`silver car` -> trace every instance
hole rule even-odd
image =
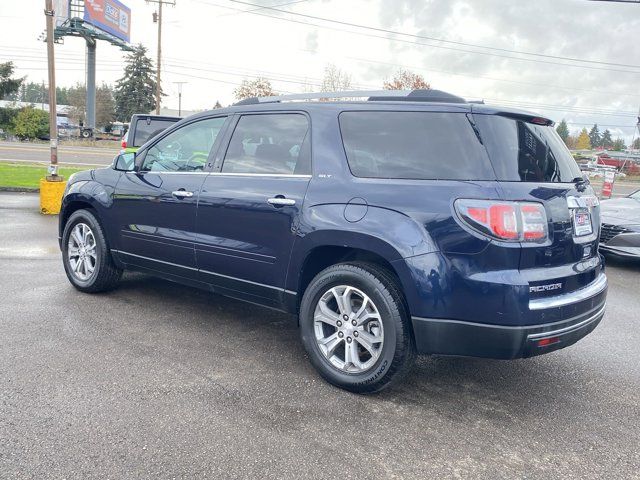
[[[623,257],[632,258],[640,258],[640,190],[638,190],[626,197],[619,198],[608,200],[601,202],[601,214],[602,224],[600,236],[600,251],[606,254],[612,254]]]

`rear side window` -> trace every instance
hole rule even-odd
[[[485,151],[465,113],[365,111],[367,112],[344,112],[340,114],[340,127],[346,154],[351,172],[358,177],[416,179],[487,180],[493,180],[495,177]]]
[[[140,147],[147,141],[176,123],[175,121],[153,119],[139,118],[136,122],[134,134],[133,144],[128,146],[135,147]]]
[[[292,174],[310,174],[309,124],[306,116],[302,114],[258,114],[241,116],[229,143],[222,168],[222,173]]]
[[[495,115],[485,115],[477,114],[473,116],[477,123],[498,179],[504,181],[537,182],[571,182],[577,177],[581,177],[581,173],[573,157],[553,127],[529,123],[521,120]]]

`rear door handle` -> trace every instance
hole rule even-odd
[[[177,198],[189,198],[193,196],[193,192],[182,190],[172,191],[172,195]]]
[[[272,198],[268,198],[267,202],[272,205],[273,205],[277,207],[286,206],[292,206],[296,203],[294,199],[288,199],[283,196],[277,196]]]

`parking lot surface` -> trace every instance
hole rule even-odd
[[[294,321],[289,316],[138,274],[127,274],[120,289],[108,294],[88,295],[74,291],[64,275],[56,238],[56,218],[37,214],[38,196],[0,194],[0,478],[505,478],[640,478],[640,266],[608,262],[610,288],[607,314],[597,330],[574,346],[542,357],[515,361],[422,357],[403,384],[376,396],[359,396],[336,389],[319,378],[306,359]]]

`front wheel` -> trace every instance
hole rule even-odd
[[[313,365],[326,380],[337,386],[356,393],[372,393],[386,388],[408,371],[415,357],[415,353],[408,316],[398,288],[388,272],[378,266],[366,263],[336,264],[319,273],[311,282],[304,294],[300,310],[300,329],[303,343]]]
[[[69,280],[75,288],[81,291],[95,293],[109,290],[115,287],[118,283],[122,274],[122,270],[116,267],[111,257],[103,230],[93,213],[89,210],[81,209],[73,213],[68,219],[63,232],[62,245],[63,262],[66,274]]]

